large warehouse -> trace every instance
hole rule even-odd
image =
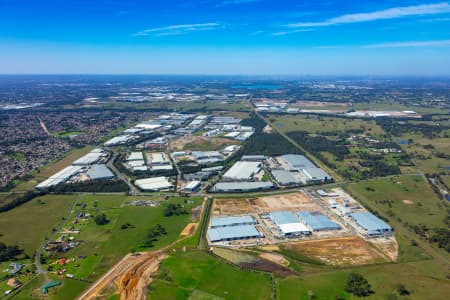
[[[223,175],[223,179],[228,180],[234,180],[241,181],[252,180],[253,176],[260,171],[260,162],[254,161],[238,161]]]
[[[279,157],[289,166],[290,170],[297,170],[305,168],[314,168],[315,166],[311,161],[304,156],[303,155],[291,154],[286,154]]]
[[[289,186],[296,185],[300,184],[300,182],[297,178],[292,175],[292,173],[286,170],[271,170],[271,173],[280,186]]]
[[[274,186],[272,182],[263,181],[261,182],[219,182],[215,184],[212,190],[214,192],[222,192],[226,193],[237,192],[246,192],[257,191],[268,190],[274,188]]]
[[[228,227],[232,226],[249,225],[253,225],[257,224],[257,222],[253,217],[248,215],[243,215],[245,216],[233,216],[215,217],[211,217],[210,228]]]
[[[152,191],[156,191],[169,190],[173,188],[172,182],[171,184],[166,177],[151,177],[153,178],[139,179],[135,181],[135,185],[142,190]]]
[[[304,224],[299,221],[292,212],[286,211],[276,211],[269,214],[271,220],[277,225],[281,232],[283,236],[290,237],[294,236],[307,235],[311,235],[311,230]]]
[[[322,214],[318,212],[301,211],[297,213],[297,215],[302,222],[306,225],[313,231],[339,230],[341,227],[336,223],[332,221]]]
[[[45,188],[57,185],[66,181],[75,175],[80,173],[83,169],[81,166],[68,166],[50,177],[46,180],[37,185],[36,188]]]
[[[257,230],[255,226],[251,225],[237,225],[239,226],[220,227],[214,228],[210,228],[207,235],[210,242],[228,241],[239,240],[243,239],[260,238],[264,236]]]
[[[104,150],[100,148],[96,148],[91,151],[80,158],[76,160],[71,164],[74,165],[78,165],[83,166],[93,164],[99,161],[101,158],[106,156],[107,154]]]
[[[303,174],[305,174],[308,179],[306,180],[309,182],[320,182],[327,181],[332,179],[331,176],[321,169],[316,167],[310,168],[309,167],[307,168],[302,169]]]
[[[369,236],[375,236],[392,233],[393,229],[385,222],[369,212],[358,212],[349,214],[349,217],[355,221],[359,227],[365,230],[366,234]]]
[[[87,174],[91,180],[111,179],[113,179],[115,176],[105,164],[93,164],[87,172]]]

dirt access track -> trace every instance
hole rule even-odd
[[[151,280],[150,275],[157,270],[160,263],[166,256],[165,252],[159,251],[152,252],[129,254],[114,266],[77,299],[84,300],[96,299],[102,296],[108,296],[101,294],[103,290],[113,286],[117,288],[120,300],[130,299],[146,299],[147,295],[147,287]]]

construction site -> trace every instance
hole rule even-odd
[[[392,229],[389,225],[367,210],[352,197],[339,187],[328,191],[313,189],[303,189],[293,193],[273,195],[251,198],[230,199],[220,198],[214,199],[207,237],[210,247],[224,247],[236,249],[248,247],[255,247],[265,249],[272,247],[276,250],[281,249],[310,257],[331,265],[342,265],[347,264],[356,265],[397,260],[398,247]]]

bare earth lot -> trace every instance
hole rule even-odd
[[[303,241],[285,244],[283,246],[284,249],[290,251],[319,260],[327,264],[338,266],[358,265],[362,265],[374,263],[379,263],[388,261],[387,257],[380,250],[361,238],[357,237],[346,237],[340,238],[319,240]]]

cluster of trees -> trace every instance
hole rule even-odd
[[[51,192],[61,193],[84,192],[96,192],[100,193],[105,192],[128,192],[129,188],[127,184],[121,180],[117,179],[113,180],[100,180],[80,182],[67,184],[63,183],[48,189]]]
[[[385,118],[381,118],[376,120],[377,124],[381,126],[384,130],[387,133],[394,136],[400,136],[405,133],[419,132],[425,137],[431,139],[439,137],[442,131],[450,129],[450,126],[438,126],[421,123],[421,124],[414,123],[408,122],[400,122]]]
[[[170,203],[165,207],[163,212],[164,216],[168,217],[176,215],[175,216],[189,214],[181,204],[176,204]]]
[[[146,236],[146,238],[144,242],[144,246],[147,247],[153,247],[154,245],[153,243],[157,241],[158,241],[158,237],[162,235],[166,235],[167,233],[166,229],[160,224],[157,224],[156,226],[150,229]]]
[[[0,206],[0,212],[4,212],[8,211],[25,203],[37,197],[45,195],[48,192],[44,191],[30,191],[12,200],[5,203]]]
[[[239,156],[244,155],[262,155],[273,156],[280,155],[288,153],[303,154],[298,148],[288,141],[277,132],[271,133],[264,133],[263,129],[266,125],[265,121],[260,118],[259,116],[254,113],[251,113],[250,117],[242,120],[241,124],[245,126],[251,126],[255,128],[255,132],[246,142],[239,152]]]
[[[107,219],[106,215],[103,213],[99,213],[94,216],[94,220],[97,225],[105,225],[109,223],[110,221],[111,220]]]
[[[365,297],[370,295],[374,293],[371,288],[371,286],[367,280],[361,274],[357,273],[350,273],[347,279],[346,285],[345,287],[345,291],[353,295],[360,297]]]
[[[293,140],[304,148],[313,153],[317,156],[322,160],[325,158],[320,155],[320,152],[328,152],[333,154],[336,158],[336,160],[341,161],[345,158],[345,156],[351,154],[346,146],[346,140],[344,139],[331,140],[323,136],[317,135],[311,136],[308,132],[302,131],[296,131],[288,134]]]
[[[23,253],[23,249],[22,251],[17,245],[11,246],[9,246],[2,242],[0,242],[0,262],[8,261],[8,260],[12,259],[17,256]]]
[[[447,209],[447,214],[444,220],[444,225],[445,223],[446,227],[434,229],[429,239],[430,242],[435,243],[441,248],[445,249],[448,252],[450,252],[450,209]]]

